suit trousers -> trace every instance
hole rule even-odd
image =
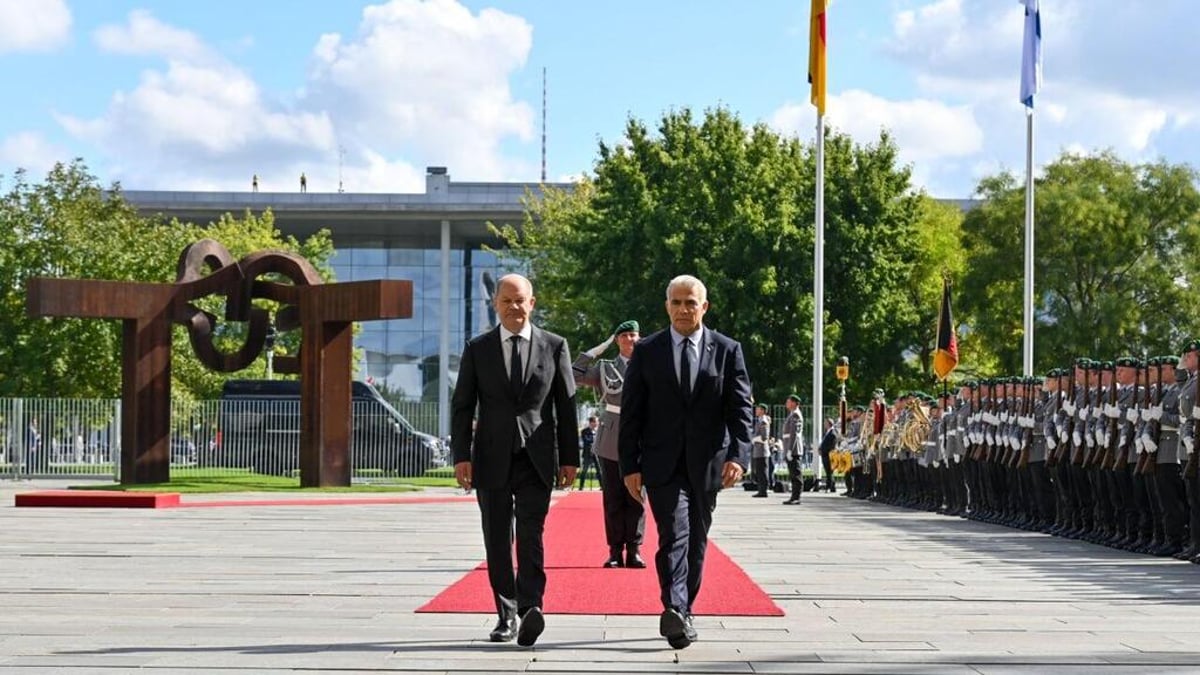
[[[624,549],[635,550],[639,548],[643,541],[645,526],[645,513],[643,504],[632,497],[625,485],[618,461],[598,457],[600,467],[606,537],[610,552],[617,553]]]
[[[549,509],[551,490],[540,478],[527,453],[521,452],[513,456],[507,487],[496,489],[476,489],[477,500],[480,507],[489,579],[498,613],[501,618],[510,619],[532,607],[541,607],[546,583],[543,538],[545,520]],[[515,576],[512,559],[515,521],[517,568]]]
[[[664,608],[672,608],[685,615],[689,614],[700,589],[707,542],[715,508],[717,491],[696,491],[686,476],[678,470],[669,484],[646,488],[657,530],[659,546],[654,559]]]

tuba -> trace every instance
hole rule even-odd
[[[931,422],[926,411],[914,397],[907,402],[911,413],[901,433],[900,443],[905,450],[915,453],[920,450],[931,429]]]

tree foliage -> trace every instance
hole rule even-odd
[[[1108,151],[1091,154],[1066,153],[1047,166],[1035,186],[1035,369],[1042,370],[1065,363],[1075,356],[1110,358],[1126,354],[1174,353],[1183,338],[1200,330],[1200,299],[1196,298],[1197,264],[1194,253],[1200,232],[1200,195],[1197,191],[1197,172],[1190,167],[1165,163],[1129,164]],[[963,224],[968,261],[963,297],[973,322],[973,336],[997,356],[999,372],[1021,372],[1023,330],[1024,185],[1008,172],[984,179],[977,188],[983,203],[967,215]]]
[[[727,109],[709,110],[698,122],[687,109],[666,113],[653,133],[640,120],[628,120],[623,141],[615,146],[601,142],[594,172],[570,191],[549,190],[543,199],[532,201],[522,228],[501,229],[511,255],[533,274],[541,321],[569,338],[575,352],[602,341],[622,319],[639,319],[647,333],[665,326],[665,284],[677,274],[692,273],[707,283],[711,307],[705,323],[742,341],[758,398],[776,402],[792,391],[811,391],[815,164],[814,147],[779,135],[762,124],[747,127]],[[883,379],[920,380],[917,369],[907,363],[905,352],[921,342],[916,324],[923,318],[908,287],[921,274],[920,197],[910,189],[908,168],[897,167],[895,144],[883,133],[876,144],[861,147],[842,134],[829,133],[826,144],[826,364],[839,354],[850,355],[856,373],[851,387],[868,391]],[[831,366],[826,385],[833,386]],[[933,330],[921,325],[921,336]]]
[[[323,232],[302,243],[281,237],[269,212],[237,219],[227,216],[207,227],[143,217],[121,197],[119,184],[105,191],[79,160],[55,166],[41,183],[30,183],[24,171],[15,173],[10,191],[0,196],[0,304],[0,396],[43,397],[119,397],[121,382],[121,321],[66,318],[28,318],[26,311],[26,281],[35,276],[173,283],[180,254],[187,245],[207,236],[222,242],[236,258],[259,249],[289,250],[305,256],[330,278],[329,260],[333,250],[328,234]],[[208,372],[195,357],[183,328],[173,330],[172,391],[182,397],[214,398],[227,375]],[[238,339],[239,325],[221,327],[226,346]],[[220,316],[224,307],[222,298],[207,298],[205,307]],[[261,360],[241,376],[261,376]]]

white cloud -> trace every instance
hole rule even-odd
[[[524,65],[532,44],[532,28],[521,18],[488,9],[475,14],[453,0],[396,0],[365,8],[356,36],[325,34],[314,45],[307,81],[292,105],[284,106],[262,91],[254,79],[194,33],[163,23],[144,10],[132,12],[123,24],[104,26],[93,34],[102,51],[162,57],[165,65],[144,72],[133,90],[115,92],[105,113],[89,120],[62,113],[55,116],[70,134],[101,146],[113,166],[134,167],[119,178],[130,187],[205,186],[215,189],[246,189],[251,175],[258,172],[264,192],[273,181],[294,190],[300,171],[307,172],[311,191],[336,191],[340,147],[346,151],[341,172],[346,191],[423,191],[425,165],[445,165],[455,174],[475,180],[514,180],[535,177],[536,168],[505,155],[504,143],[533,139],[534,115],[528,104],[513,99],[507,80]]]
[[[181,59],[195,62],[217,58],[205,43],[193,33],[160,22],[145,10],[133,10],[125,25],[106,25],[97,29],[94,34],[95,41],[100,50],[120,54],[143,55],[156,55],[171,59]]]
[[[449,166],[453,172],[479,179],[513,179],[516,171],[529,171],[504,156],[499,146],[506,137],[529,141],[534,133],[534,113],[528,104],[514,100],[508,85],[509,76],[524,66],[532,43],[532,28],[524,19],[486,8],[476,15],[452,0],[395,0],[387,4],[365,8],[358,35],[350,40],[336,34],[323,35],[314,50],[308,102],[331,112],[346,136],[383,152],[424,158],[429,163]]]
[[[852,90],[828,97],[826,120],[828,125],[848,134],[860,143],[869,143],[878,139],[881,130],[886,129],[891,133],[901,152],[902,159],[907,162],[968,156],[980,150],[984,135],[968,106],[953,106],[934,100],[891,101],[860,90]],[[815,109],[807,104],[788,104],[776,111],[769,122],[774,128],[811,137],[815,123]]]
[[[0,140],[0,166],[5,173],[18,169],[24,169],[32,176],[41,177],[58,162],[70,155],[62,148],[48,141],[40,133],[27,131],[17,133]]]
[[[1200,102],[1193,65],[1200,57],[1200,40],[1180,41],[1181,27],[1197,25],[1196,4],[1187,0],[1162,0],[1150,11],[1115,0],[1060,0],[1041,4],[1045,82],[1036,102],[1037,164],[1045,164],[1066,150],[1114,149],[1124,160],[1136,162],[1166,157],[1171,162],[1200,156],[1200,141],[1192,134],[1170,132],[1192,128]],[[908,4],[893,15],[892,36],[882,44],[882,52],[909,68],[919,93],[910,101],[858,100],[853,110],[856,139],[864,122],[884,124],[894,128],[903,156],[914,161],[914,179],[940,196],[960,196],[971,191],[977,179],[1001,169],[1024,171],[1025,134],[1023,107],[1017,100],[1023,24],[1022,7],[1016,2],[985,0],[933,0]],[[974,134],[950,117],[929,128],[900,133],[904,123],[915,116],[928,117],[932,110],[919,104],[922,100],[971,120]],[[953,147],[965,152],[946,152]]]
[[[71,13],[64,0],[0,0],[0,53],[28,51],[48,51],[63,45],[69,40],[72,21]]]

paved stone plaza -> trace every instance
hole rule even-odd
[[[524,672],[547,673],[1133,673],[1200,672],[1200,566],[1120,552],[1070,540],[825,495],[805,495],[803,507],[787,507],[737,490],[721,497],[713,539],[787,611],[783,618],[697,618],[701,641],[676,653],[657,634],[657,617],[549,615],[546,631],[535,649],[486,643],[490,615],[416,614],[412,611],[480,562],[483,553],[475,503],[190,508],[159,511],[13,508],[14,493],[48,485],[0,484],[0,673],[106,673],[142,670],[157,673],[278,673],[300,671],[439,673]]]

